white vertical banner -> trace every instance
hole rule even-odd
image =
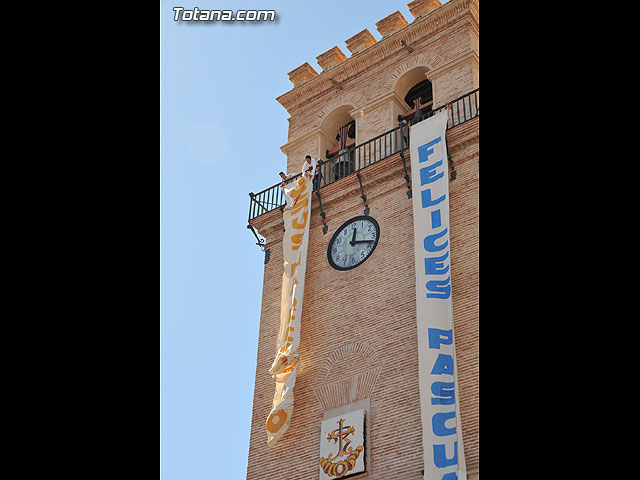
[[[276,389],[273,401],[273,407],[266,421],[267,443],[272,447],[288,428],[293,412],[294,396],[293,392],[298,369],[300,334],[300,317],[302,312],[310,218],[312,187],[310,174],[306,174],[284,186],[284,194],[286,201],[286,206],[283,211],[283,218],[285,230],[283,241],[284,270],[282,278],[280,326],[277,342],[277,353],[269,372],[276,381]]]
[[[416,284],[416,300],[419,356],[419,382],[423,438],[424,480],[466,480],[466,468],[462,438],[453,329],[451,290],[448,162],[445,136],[448,118],[447,109],[411,127],[410,136],[410,151],[413,198],[414,244]]]

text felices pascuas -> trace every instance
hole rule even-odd
[[[443,164],[443,158],[437,159],[429,163],[429,156],[434,153],[433,146],[442,141],[440,136],[417,148],[418,150],[419,164],[426,163],[426,165],[421,167],[419,173],[421,186],[430,185],[421,192],[421,204],[423,209],[429,211],[430,223],[434,233],[427,235],[424,239],[423,243],[426,254],[425,259],[425,276],[435,278],[426,282],[426,298],[449,299],[451,294],[450,274],[445,278],[441,278],[449,272],[449,240],[442,241],[443,237],[447,238],[448,229],[442,226],[442,217],[439,205],[446,199],[446,192],[434,200],[431,184],[444,177]],[[433,256],[428,254],[438,254]]]
[[[424,274],[426,278],[423,290],[428,301],[451,301],[450,254],[448,228],[442,224],[447,222],[448,210],[441,210],[447,201],[446,165],[443,159],[434,154],[434,147],[443,140],[439,136],[418,147],[418,160],[421,191],[420,203],[431,231],[423,238],[424,258]],[[440,438],[442,443],[433,443],[433,462],[435,467],[439,469],[450,467],[458,464],[458,450],[454,370],[453,329],[428,328],[428,348],[438,352],[430,372],[433,377],[429,380],[430,400],[431,405],[441,406],[431,417],[431,431],[436,438]],[[458,480],[457,472],[444,473],[440,480]]]
[[[439,352],[431,371],[431,375],[446,375],[452,381],[433,381],[429,389],[434,396],[430,399],[431,405],[451,405],[451,411],[442,411],[434,413],[431,420],[433,434],[438,437],[442,437],[443,441],[454,439],[452,449],[450,441],[448,450],[446,443],[438,444],[433,443],[433,463],[438,468],[445,468],[458,464],[458,450],[455,402],[454,363],[453,354],[453,330],[443,330],[435,328],[428,328],[428,344],[430,349],[441,350],[441,345],[446,345],[448,353]],[[454,471],[443,475],[441,480],[458,480],[458,476]],[[448,427],[445,422],[453,420],[453,426]],[[450,459],[447,455],[447,450],[453,451]]]

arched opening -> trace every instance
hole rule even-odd
[[[402,98],[410,110],[397,115],[398,122],[420,120],[433,109],[433,97],[432,84],[424,75],[430,70],[424,66],[414,68],[406,73],[399,79],[394,88],[395,93]]]
[[[326,180],[328,181],[342,177],[354,171],[354,160],[353,150],[356,144],[356,123],[349,113],[354,107],[350,105],[344,105],[339,107],[326,116],[321,125],[323,133],[321,151],[324,151],[326,160],[331,163],[331,168],[326,174],[334,177]]]
[[[425,107],[431,110],[433,99],[432,87],[431,83],[427,78],[414,86],[409,91],[403,100],[407,103],[407,105],[413,108],[417,99],[421,99],[421,104]]]

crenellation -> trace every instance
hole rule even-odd
[[[376,40],[366,27],[365,29],[346,40],[347,47],[351,52],[352,54],[356,54],[364,50],[372,45],[376,43]]]
[[[452,0],[444,5],[416,19],[400,30],[407,44],[414,45],[417,39],[424,41],[445,30],[452,25],[471,22],[477,26],[478,22],[477,5],[477,0]],[[378,64],[383,59],[393,57],[405,49],[395,35],[389,35],[365,49],[360,51],[358,55],[352,55],[333,69],[332,77],[344,83],[350,78],[356,76]],[[320,74],[314,71],[315,75],[299,85],[294,85],[293,89],[277,98],[278,103],[279,101],[291,115],[300,105],[301,101],[306,102],[317,95],[326,93],[332,89],[333,84],[327,76]]]
[[[441,6],[440,0],[414,0],[408,4],[409,9],[414,18],[418,18],[426,15],[437,8]]]
[[[290,81],[294,83],[294,87],[301,85],[310,80],[318,75],[314,68],[306,62],[300,66],[288,73]]]
[[[325,71],[347,59],[346,55],[341,51],[339,47],[335,46],[327,51],[316,57],[318,63],[324,71]]]
[[[376,23],[377,31],[381,34],[383,38],[388,36],[398,31],[407,25],[408,25],[408,21],[404,17],[400,11],[396,11],[383,19],[377,22]]]

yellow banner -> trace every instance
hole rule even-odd
[[[277,344],[277,354],[269,372],[276,381],[276,389],[273,401],[273,407],[266,421],[267,443],[272,447],[288,428],[293,412],[294,397],[293,393],[298,367],[299,355],[298,350],[300,339],[300,318],[302,310],[309,230],[312,188],[312,181],[308,173],[284,186],[286,205],[283,211],[285,233],[283,238],[284,270],[282,280],[280,326]]]

